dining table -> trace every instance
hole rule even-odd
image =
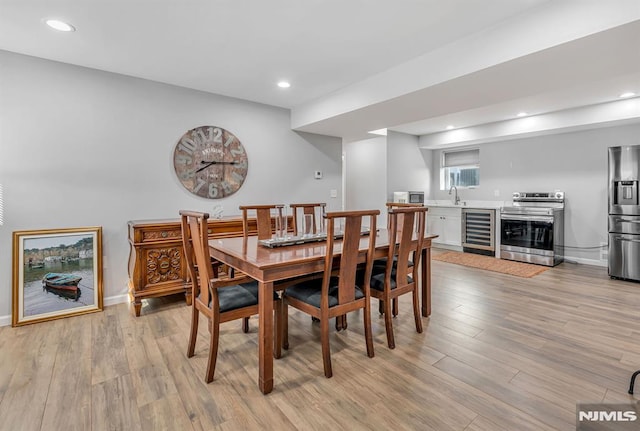
[[[248,237],[218,238],[209,240],[210,253],[211,257],[244,273],[257,281],[259,286],[259,317],[258,344],[259,368],[258,385],[263,394],[269,394],[274,388],[273,357],[274,338],[273,315],[274,308],[273,293],[276,282],[323,272],[326,253],[326,240],[295,243],[280,247],[268,247],[255,236]],[[421,268],[421,315],[427,318],[431,313],[431,242],[437,235],[425,234],[420,264]],[[389,249],[388,230],[379,228],[376,233],[376,244],[374,258],[381,258],[387,256]],[[361,259],[365,261],[370,235],[362,235],[360,243]],[[339,257],[342,249],[338,241],[334,249],[334,257]]]

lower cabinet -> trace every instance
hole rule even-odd
[[[438,245],[442,245],[456,247],[461,247],[462,243],[462,219],[461,208],[443,207],[429,207],[427,214],[427,231],[432,234],[438,235],[438,238],[433,239],[433,244]]]

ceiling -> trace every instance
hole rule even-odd
[[[0,0],[0,49],[292,109],[292,129],[352,139],[366,138],[369,130],[384,128],[417,135],[441,134],[448,123],[463,128],[505,121],[523,109],[530,114],[543,114],[613,101],[621,91],[640,91],[640,3],[636,0],[405,0],[242,0]],[[74,33],[59,33],[42,24],[45,18],[58,18],[75,25]],[[283,90],[275,85],[280,80],[290,81],[291,87]]]

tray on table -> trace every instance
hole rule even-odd
[[[313,242],[317,242],[326,241],[327,237],[326,233],[321,233],[317,234],[292,236],[287,236],[283,238],[274,238],[263,240],[259,240],[258,243],[263,246],[270,248],[282,247]],[[343,232],[335,233],[334,239],[340,239],[343,237]],[[370,235],[370,229],[361,230],[361,235]]]

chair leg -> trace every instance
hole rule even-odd
[[[211,333],[209,352],[208,364],[205,379],[206,383],[209,383],[213,380],[217,358],[218,345],[219,339],[219,325],[215,316],[209,320],[210,324],[210,335]]]
[[[640,374],[640,369],[632,374],[632,376],[630,380],[630,384],[628,392],[629,394],[633,394],[634,389],[634,385],[636,377]]]
[[[281,357],[282,343],[282,334],[283,330],[282,313],[283,315],[282,306],[282,300],[279,300],[274,303],[274,326],[275,330],[274,339],[274,347],[273,354],[275,359],[279,359]]]
[[[380,299],[378,301],[378,310],[380,315],[383,315],[384,313],[384,301]]]
[[[192,303],[192,311],[191,328],[188,346],[187,355],[189,358],[194,356],[195,347],[197,336],[199,321],[199,316],[200,312],[196,309],[194,301]]]
[[[395,348],[395,343],[392,322],[392,303],[393,301],[388,295],[384,302],[385,306],[385,310],[384,314],[385,324],[388,346],[391,350]]]
[[[248,333],[249,331],[249,317],[245,317],[244,319],[243,317],[242,328],[242,329],[244,333]]]
[[[367,354],[369,358],[373,358],[374,354],[373,339],[372,334],[370,310],[370,303],[366,301],[363,312],[365,335]]]
[[[392,313],[393,317],[397,317],[398,313],[398,299],[397,297],[393,299],[392,304]]]
[[[289,350],[288,333],[288,304],[283,297],[281,306],[282,308],[282,324],[283,330],[282,341],[282,345],[285,350]]]
[[[335,325],[336,331],[339,331],[343,329],[347,330],[347,320],[346,315],[342,315],[340,316],[336,316],[335,321]]]
[[[325,377],[330,378],[332,377],[332,370],[330,354],[329,331],[329,322],[327,318],[320,320],[321,332],[321,340],[323,360],[324,371]]]
[[[423,331],[421,315],[417,286],[416,286],[412,292],[413,302],[413,308],[416,330],[418,333],[422,333]]]

